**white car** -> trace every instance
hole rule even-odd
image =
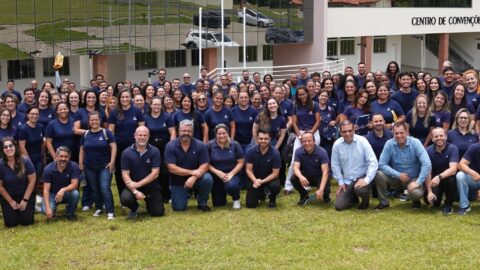
[[[221,47],[221,32],[212,32],[202,31],[201,34],[199,30],[190,30],[187,35],[185,41],[182,45],[183,45],[187,48],[191,49],[200,48],[200,40],[202,43],[202,48],[210,48]],[[231,40],[228,36],[224,35],[224,47],[230,47],[239,46],[239,44]]]
[[[250,9],[246,9],[246,24],[255,25],[259,27],[268,27],[273,25],[274,21],[261,13],[257,11]],[[239,22],[243,24],[243,9],[238,12]]]

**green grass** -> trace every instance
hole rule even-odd
[[[100,50],[104,52],[109,54],[129,52],[136,51],[134,52],[148,51],[148,49],[139,46],[135,46],[133,45],[129,46],[128,43],[124,43],[120,45],[112,45],[111,47],[107,45],[104,47],[92,47],[75,49],[71,50],[76,54],[88,54],[89,49],[90,50]]]
[[[171,211],[170,205],[166,205],[166,216],[158,218],[147,217],[144,213],[135,221],[126,220],[126,215],[116,208],[116,220],[108,222],[105,217],[93,218],[90,213],[80,213],[80,220],[72,224],[61,218],[47,225],[43,216],[36,215],[36,223],[33,227],[8,229],[0,228],[1,241],[0,250],[0,269],[312,269],[476,269],[480,263],[478,253],[480,208],[476,203],[468,216],[444,216],[437,210],[432,210],[425,207],[418,211],[410,210],[410,203],[393,201],[390,208],[380,214],[371,210],[377,202],[374,198],[368,211],[350,210],[336,213],[332,204],[314,203],[301,208],[296,206],[297,194],[278,197],[278,207],[274,210],[268,209],[264,203],[257,209],[244,209],[245,193],[242,193],[242,209],[233,212],[230,201],[227,207],[216,208],[210,213],[202,213],[195,209],[195,202],[191,201],[188,211],[181,213]]]
[[[29,57],[30,56],[26,53],[15,48],[13,48],[5,44],[0,43],[0,59],[24,59]]]

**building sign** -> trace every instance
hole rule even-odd
[[[446,17],[441,16],[437,17],[412,17],[411,22],[412,26],[423,26],[446,25],[470,25],[473,27],[476,25],[480,25],[480,16],[476,15],[474,16],[464,16],[454,17],[456,16]]]

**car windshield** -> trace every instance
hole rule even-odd
[[[215,36],[216,40],[221,41],[221,34],[219,33],[215,33],[217,34],[212,34]],[[226,36],[224,36],[224,42],[231,42],[231,40]]]
[[[258,18],[267,19],[267,17],[261,13],[259,12],[257,12],[257,14]]]

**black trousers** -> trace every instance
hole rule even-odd
[[[451,176],[449,177],[444,179],[440,181],[439,185],[433,188],[432,189],[433,194],[434,193],[437,198],[437,200],[432,204],[436,207],[439,207],[441,204],[443,194],[445,194],[445,198],[444,205],[447,206],[452,206],[454,201],[459,199],[458,198],[458,194],[456,181],[456,177],[455,176]]]
[[[152,216],[163,216],[165,212],[164,204],[163,203],[163,199],[160,187],[152,187],[154,188],[143,189],[139,190],[145,195],[145,200],[148,213]],[[122,193],[120,199],[122,204],[128,208],[132,211],[136,211],[138,209],[139,205],[137,201],[136,196],[127,188],[125,188]]]
[[[259,201],[263,194],[265,194],[267,188],[269,193],[268,197],[270,201],[275,201],[277,196],[280,191],[281,187],[279,179],[275,179],[265,184],[264,184],[258,188],[254,188],[253,185],[252,181],[249,180],[247,183],[246,206],[248,208],[256,208],[258,205]]]
[[[160,171],[159,175],[157,179],[161,187],[161,190],[164,201],[166,203],[170,200],[171,194],[170,196],[169,183],[169,175],[167,167],[164,161],[165,161],[164,157],[165,147],[168,142],[169,141],[164,139],[156,140],[152,140],[152,139],[148,142],[152,145],[158,148],[160,152],[161,160],[161,164]]]
[[[121,195],[123,191],[125,188],[125,184],[123,180],[121,169],[121,157],[123,152],[128,146],[117,144],[117,151],[115,161],[115,173],[114,171],[115,180],[118,192],[118,195],[121,200]]]
[[[19,225],[26,226],[32,225],[34,222],[35,198],[35,194],[32,193],[30,197],[25,210],[24,211],[14,210],[6,200],[2,197],[0,200],[4,221],[5,227],[14,227]],[[22,199],[24,194],[23,193],[19,194],[9,194],[19,205]]]
[[[300,181],[298,177],[294,175],[291,180],[291,182],[293,186],[299,193],[301,197],[304,197],[308,195],[308,191],[304,188]],[[323,201],[327,201],[331,198],[329,197],[330,191],[330,179],[328,179],[325,188],[323,196]],[[314,186],[318,188],[320,186],[321,178],[307,178],[308,182],[309,182],[310,186]]]

